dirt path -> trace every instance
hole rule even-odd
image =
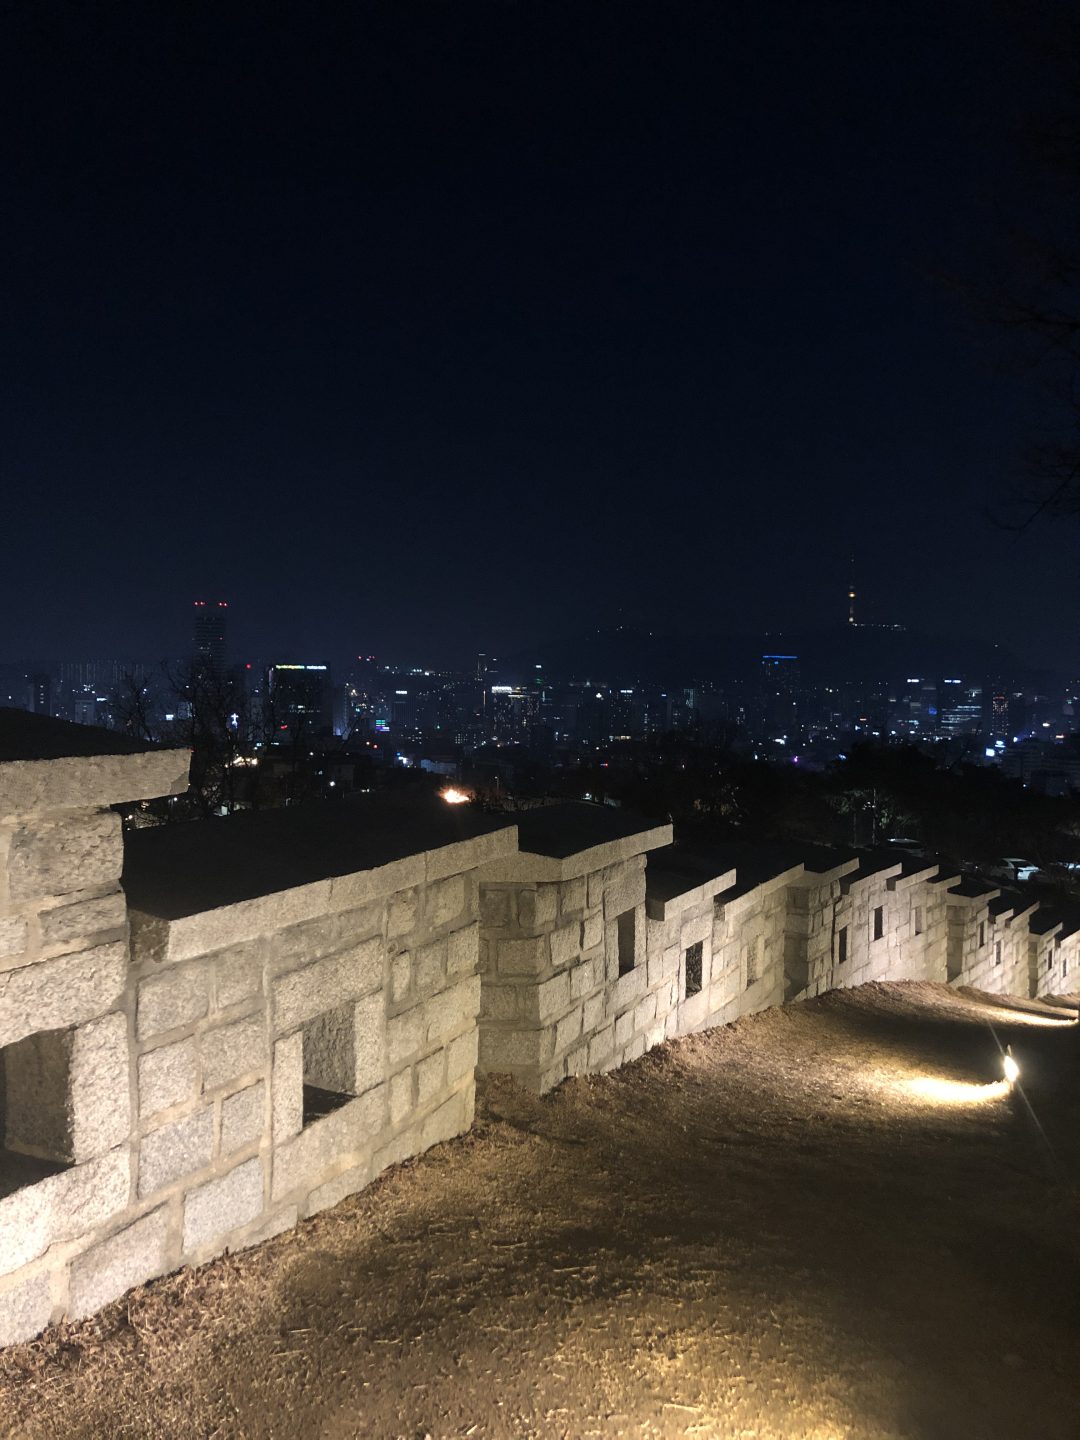
[[[774,1440],[911,1437],[915,1440],[1076,1440],[1080,1433],[1080,1032],[1032,1005],[1031,1014],[928,986],[866,986],[668,1046],[609,1078],[571,1082],[542,1102],[504,1085],[490,1085],[473,1134],[392,1172],[367,1191],[258,1250],[153,1284],[98,1318],[0,1356],[0,1432],[30,1437],[447,1437],[724,1436]],[[988,1016],[1020,1058],[1028,1094],[1053,1150],[1041,1140],[1019,1098],[980,1088],[1001,1072]]]

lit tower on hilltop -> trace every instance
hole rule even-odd
[[[851,564],[851,569],[848,590],[848,625],[853,627],[857,626],[855,609],[856,595],[854,580],[854,557],[852,557]]]

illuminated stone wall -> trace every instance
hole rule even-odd
[[[96,1237],[128,1212],[133,1193],[131,1129],[136,1106],[130,1058],[133,1023],[128,966],[128,918],[120,881],[123,853],[120,817],[109,806],[181,791],[187,784],[188,753],[175,751],[0,763],[0,1068],[0,1344],[32,1335],[87,1294],[87,1255]],[[122,1243],[101,1259],[125,1288],[126,1257]]]
[[[511,1074],[529,1089],[542,1094],[570,1075],[602,1072],[633,1059],[668,1035],[666,1016],[677,1005],[676,978],[660,964],[648,967],[645,906],[645,851],[651,845],[670,843],[670,825],[615,839],[560,856],[524,851],[480,869],[481,957],[480,1070]]]
[[[1080,991],[1080,929],[1064,935],[1061,921],[1046,920],[1037,911],[1029,923],[1029,974],[1032,994],[1049,997]]]
[[[736,857],[686,857],[670,832],[590,807],[568,807],[543,844],[508,820],[459,843],[397,849],[395,860],[295,885],[280,880],[231,903],[171,903],[170,886],[183,887],[182,867],[167,871],[156,901],[127,899],[121,888],[122,836],[111,804],[179,790],[187,755],[161,753],[0,764],[0,1132],[0,1344],[32,1336],[53,1319],[86,1316],[144,1280],[270,1236],[361,1188],[385,1168],[470,1128],[477,1071],[504,1071],[543,1093],[569,1076],[609,1071],[669,1039],[836,988],[883,980],[937,981],[1023,995],[1070,991],[1080,962],[1080,937],[984,883],[868,856],[792,859],[742,868]],[[193,826],[159,833],[183,840],[248,832]],[[280,812],[287,849],[298,820]],[[261,877],[268,863],[260,851],[249,870]]]
[[[787,887],[791,879],[801,871],[802,867],[748,887],[738,884],[719,894],[714,902],[713,947],[713,1001],[710,1007],[711,1023],[723,1023],[784,1003],[785,994],[784,958],[788,910]]]
[[[387,1167],[470,1128],[473,1116],[480,998],[477,865],[517,847],[513,825],[359,872],[175,916],[127,907],[120,886],[122,848],[118,817],[100,804],[30,813],[15,804],[0,763],[0,797],[5,799],[0,925],[8,938],[0,979],[0,1061],[4,1066],[0,1176],[0,1345],[27,1338],[61,1317],[81,1318],[152,1277],[264,1239],[361,1188]],[[76,799],[134,799],[186,783],[187,754],[117,765],[115,787],[73,787]]]

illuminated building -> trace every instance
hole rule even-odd
[[[944,737],[979,734],[983,725],[982,687],[969,685],[959,678],[944,678],[941,685],[939,715],[939,730]]]
[[[193,634],[193,656],[196,669],[215,675],[221,675],[224,668],[226,648],[228,605],[224,600],[211,601],[196,600]]]
[[[330,665],[318,663],[294,663],[278,662],[269,667],[267,679],[268,695],[276,733],[279,739],[332,734],[333,710]]]

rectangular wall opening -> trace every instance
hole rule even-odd
[[[922,907],[916,906],[914,909],[914,934],[917,936],[923,934],[923,914]]]
[[[629,973],[635,967],[636,935],[636,909],[630,909],[617,916],[618,972],[620,976]]]
[[[848,958],[848,925],[842,925],[837,932],[837,964],[842,965],[846,963]]]
[[[996,966],[1000,965],[1002,960],[1002,942],[998,940],[995,944],[995,958],[994,962]]]
[[[689,998],[701,991],[703,979],[703,941],[697,941],[685,951],[685,979],[684,998]]]
[[[74,1161],[73,1113],[70,1090],[70,1065],[73,1033],[70,1029],[33,1034],[0,1050],[0,1198],[69,1167]]]
[[[347,1005],[312,1018],[303,1028],[303,1125],[306,1126],[349,1103],[356,1096],[355,1077],[357,1072],[355,1006]]]
[[[875,941],[883,939],[884,929],[883,906],[876,906],[873,912],[873,938]]]

